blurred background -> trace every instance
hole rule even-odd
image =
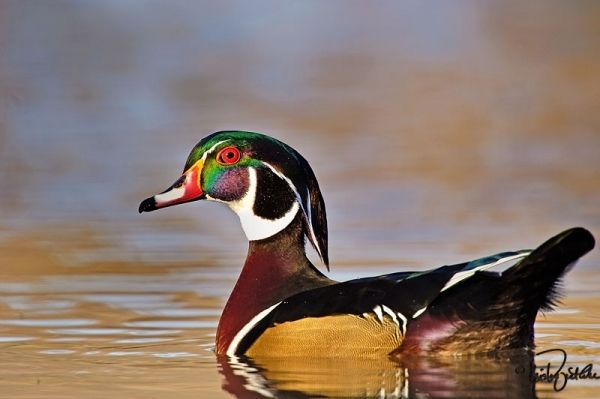
[[[75,308],[94,324],[114,326],[142,316],[134,311],[114,320],[114,303],[105,297],[84,297],[80,295],[143,292],[143,286],[156,293],[195,292],[215,308],[203,326],[209,337],[246,253],[245,239],[234,214],[216,203],[195,203],[141,216],[136,212],[139,201],[168,187],[179,176],[189,151],[203,136],[220,129],[252,130],[269,134],[293,146],[309,160],[319,180],[328,209],[332,277],[342,278],[394,270],[422,269],[513,249],[533,247],[560,230],[580,224],[600,235],[600,3],[595,1],[461,2],[273,1],[0,1],[0,290],[5,295],[0,307],[2,317],[63,318]],[[2,334],[48,345],[47,330],[1,330]],[[188,277],[207,268],[221,274],[216,288]],[[567,280],[569,291],[585,296],[597,289],[596,282]],[[75,301],[57,313],[35,313],[55,299]],[[584,259],[574,273],[598,268],[598,250]],[[42,296],[21,308],[13,303],[24,292]],[[168,282],[167,286],[151,286],[145,277]],[[90,307],[107,311],[102,315],[90,316]]]
[[[217,243],[227,243],[226,251],[245,252],[236,216],[214,204],[196,204],[142,217],[135,212],[140,200],[169,186],[179,174],[189,150],[204,136],[218,129],[256,130],[278,137],[303,153],[317,173],[329,210],[333,264],[356,260],[365,245],[376,250],[367,255],[379,261],[413,258],[411,243],[435,240],[441,251],[462,255],[483,242],[481,250],[495,250],[497,240],[516,247],[530,246],[565,227],[581,224],[593,229],[600,228],[600,25],[600,7],[594,2],[461,2],[446,5],[423,2],[384,2],[377,6],[363,2],[276,2],[102,1],[2,1],[0,11],[0,83],[1,87],[0,154],[1,231],[4,239],[48,229],[55,233],[36,238],[37,245],[57,239],[64,229],[80,239],[83,230],[111,248],[102,258],[156,260],[157,250],[170,252],[165,260],[180,256],[196,258]],[[424,254],[438,261],[447,262],[448,254]]]

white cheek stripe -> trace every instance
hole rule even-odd
[[[226,355],[231,356],[235,356],[239,344],[242,340],[250,331],[254,326],[268,315],[274,308],[278,306],[282,302],[279,302],[262,311],[252,318],[247,324],[242,327],[234,337],[226,351]]]
[[[241,199],[237,201],[233,201],[229,203],[230,208],[239,216],[242,227],[249,241],[265,239],[272,236],[286,228],[292,221],[295,217],[299,209],[298,203],[294,201],[291,207],[281,218],[274,220],[265,219],[255,214],[253,209],[256,197],[257,185],[257,173],[255,168],[248,168],[249,180],[249,187],[245,196]]]
[[[311,236],[311,240],[314,244],[314,246],[320,256],[322,257],[322,254],[318,244],[314,230],[312,224],[312,218],[310,198],[310,193],[307,187],[307,193],[308,209],[305,209],[305,205],[302,201],[302,199],[297,189],[293,183],[290,179],[268,163],[263,161],[262,163],[268,167],[274,173],[282,179],[287,182],[290,187],[294,193],[296,197],[297,201],[301,206],[305,215],[306,215]]]

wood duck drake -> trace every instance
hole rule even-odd
[[[401,272],[343,282],[333,281],[321,273],[308,259],[305,252],[305,237],[312,245],[328,268],[328,235],[325,205],[315,176],[307,161],[296,151],[284,143],[262,134],[240,131],[221,131],[203,138],[191,151],[181,177],[167,190],[143,201],[138,208],[140,213],[203,199],[226,203],[239,217],[250,245],[243,269],[222,314],[216,334],[216,353],[229,355],[308,356],[370,356],[412,354],[467,354],[533,347],[534,321],[539,310],[551,310],[557,301],[557,282],[576,260],[593,248],[595,238],[584,228],[573,228],[553,237],[536,249],[502,253],[468,262],[417,272]],[[509,262],[517,263],[500,274],[487,270]]]

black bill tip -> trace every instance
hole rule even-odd
[[[144,212],[150,212],[156,210],[156,202],[153,196],[142,201],[139,206],[138,210],[140,214]]]

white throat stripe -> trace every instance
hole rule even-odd
[[[274,220],[265,219],[255,214],[253,209],[256,197],[256,191],[258,188],[256,168],[247,168],[249,175],[249,186],[248,191],[241,200],[235,201],[229,203],[230,208],[239,216],[242,227],[249,241],[265,239],[274,235],[281,231],[289,225],[295,217],[299,209],[298,203],[294,201],[290,208],[281,218]]]

